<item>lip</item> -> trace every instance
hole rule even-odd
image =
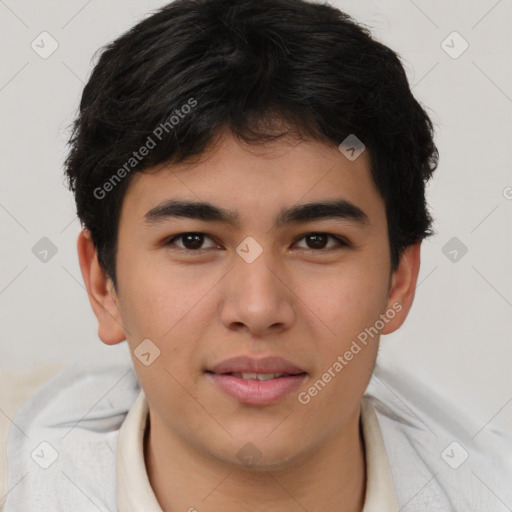
[[[264,381],[254,380],[250,379],[248,380],[230,375],[210,373],[206,373],[206,376],[212,380],[223,392],[234,398],[241,403],[251,405],[268,405],[277,402],[299,388],[305,379],[307,375],[306,373],[284,377],[279,377]]]
[[[267,357],[258,359],[245,356],[238,356],[223,361],[206,371],[206,376],[222,391],[241,403],[251,405],[269,405],[282,399],[300,387],[308,374],[295,364],[280,357]],[[288,375],[262,381],[237,377],[229,373],[284,373]]]
[[[301,373],[305,373],[305,370],[299,367],[293,363],[283,358],[275,356],[269,356],[262,358],[257,358],[246,356],[237,356],[225,360],[208,369],[208,371],[216,374],[237,373],[286,373],[291,375],[295,375]]]

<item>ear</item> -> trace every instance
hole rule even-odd
[[[83,278],[87,291],[92,309],[98,321],[98,335],[102,342],[108,345],[114,345],[126,339],[118,306],[118,299],[112,282],[101,267],[98,261],[97,253],[90,234],[89,230],[83,229],[78,236],[77,247],[79,262]]]
[[[390,290],[388,296],[387,307],[387,311],[393,311],[397,314],[387,322],[382,330],[382,334],[389,334],[397,330],[405,321],[413,303],[418,275],[420,266],[420,254],[421,242],[416,244],[406,247],[401,257],[399,265],[395,272],[392,275]]]

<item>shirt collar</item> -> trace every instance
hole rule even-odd
[[[398,512],[399,507],[381,432],[377,417],[369,398],[363,397],[361,404],[361,419],[365,448],[367,483],[364,508],[362,512]]]
[[[148,404],[142,390],[126,417],[119,434],[116,458],[117,474],[117,490],[118,512],[137,512],[141,510],[148,512],[163,512],[151,487],[146,470],[143,450],[144,442],[144,435],[148,418]],[[374,410],[369,400],[364,396],[361,405],[361,419],[363,436],[365,447],[367,482],[364,508],[362,512],[398,512],[398,504],[378,420]]]

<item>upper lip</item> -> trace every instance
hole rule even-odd
[[[246,356],[237,356],[225,360],[206,370],[217,374],[236,373],[273,373],[296,374],[306,373],[304,370],[287,360],[283,358],[275,356],[271,356],[262,358],[257,358]]]

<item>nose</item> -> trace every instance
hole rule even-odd
[[[252,337],[263,337],[269,334],[275,334],[290,328],[295,319],[294,295],[287,282],[286,273],[276,260],[264,251],[255,261],[249,263],[240,258],[234,262],[234,267],[226,277],[220,307],[221,320],[227,329],[241,331],[246,330]]]

